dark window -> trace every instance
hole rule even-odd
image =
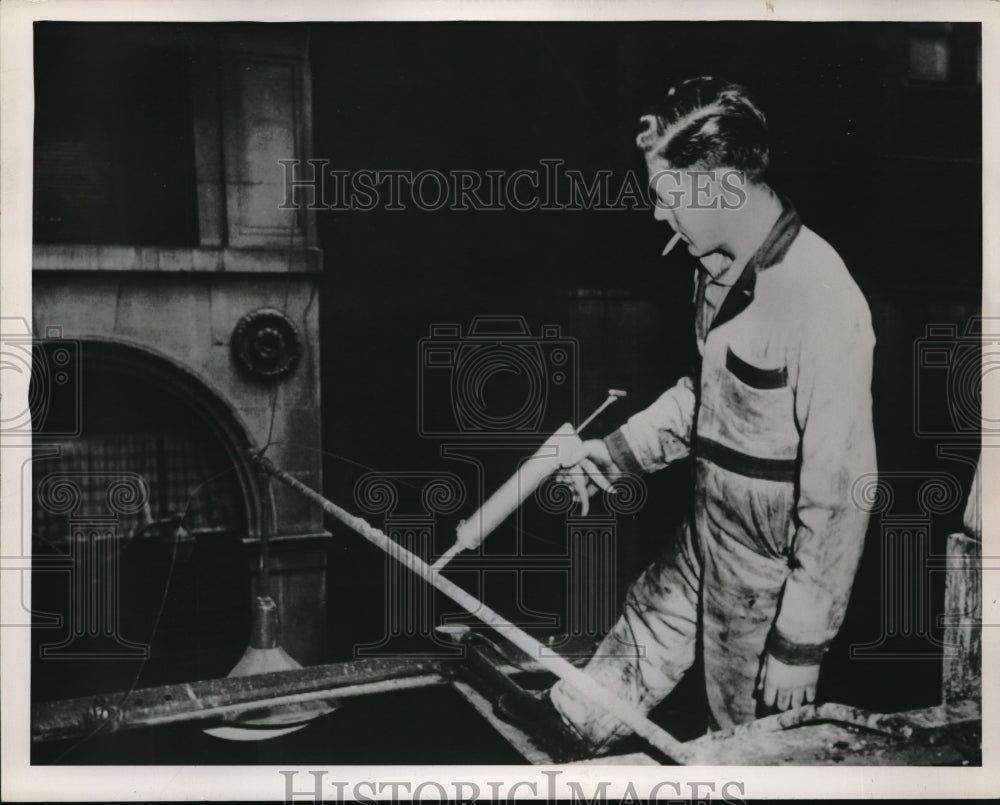
[[[34,487],[32,520],[34,647],[32,696],[39,701],[227,675],[246,646],[250,597],[245,550],[240,539],[247,531],[246,504],[235,469],[219,436],[177,395],[165,393],[140,378],[88,363],[85,356],[80,414],[81,432],[78,437],[37,442],[31,477]],[[147,504],[135,504],[128,486],[138,476],[149,495]],[[148,658],[141,658],[134,645],[148,646]]]
[[[130,244],[175,246],[196,245],[198,232],[191,101],[191,51],[184,44],[152,45],[135,38],[125,40],[89,29],[86,24],[35,24],[34,241],[40,243]]]

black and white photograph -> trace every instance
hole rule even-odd
[[[736,16],[641,6],[632,14],[581,3],[476,15],[460,5],[403,4],[401,13],[322,10],[211,13],[208,1],[161,14],[104,2],[105,14],[15,2],[6,9],[5,47],[23,57],[4,91],[2,382],[4,727],[8,801],[54,798],[509,801],[515,798],[747,802],[782,785],[786,796],[871,795],[881,774],[901,773],[882,796],[998,796],[989,768],[990,626],[1000,622],[996,596],[997,545],[983,529],[997,429],[998,296],[988,290],[998,169],[985,124],[997,76],[991,3],[929,5],[882,19],[859,3],[832,4],[822,20],[779,1]],[[179,776],[213,783],[176,796]]]

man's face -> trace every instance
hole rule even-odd
[[[650,188],[654,195],[654,218],[659,221],[666,221],[686,242],[690,254],[696,257],[704,256],[718,250],[723,242],[723,231],[725,210],[723,189],[720,172],[672,168],[663,160],[656,158],[647,161]]]

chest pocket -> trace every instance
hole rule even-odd
[[[787,367],[763,368],[743,359],[727,346],[724,368],[720,367],[717,377],[720,383],[715,411],[715,425],[722,442],[733,448],[751,455],[784,459],[794,457],[797,448],[793,417],[794,395],[790,386]]]
[[[751,388],[763,390],[781,389],[788,385],[788,375],[786,367],[774,368],[761,368],[747,362],[734,353],[731,348],[727,347],[726,358],[726,369],[740,381]]]

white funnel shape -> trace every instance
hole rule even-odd
[[[206,729],[205,733],[221,739],[251,741],[275,738],[301,729],[313,720],[334,710],[336,705],[314,700],[306,702],[294,702],[243,711],[227,719],[223,725]],[[278,643],[278,607],[269,596],[257,596],[255,605],[251,643],[240,660],[229,674],[229,678],[302,668]]]

